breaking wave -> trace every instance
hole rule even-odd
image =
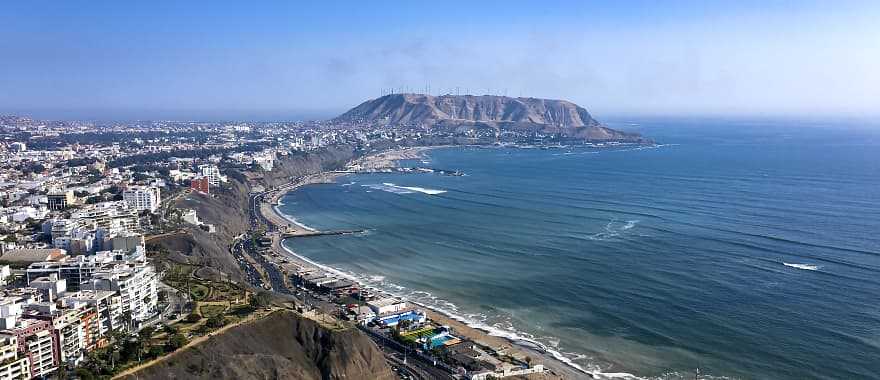
[[[383,183],[381,184],[375,184],[361,185],[361,186],[384,191],[397,194],[404,194],[421,193],[429,195],[435,195],[442,194],[448,192],[445,190],[440,190],[424,188],[420,187],[408,186],[400,186],[393,183]]]
[[[285,219],[294,224],[306,230],[311,231],[317,231],[316,229],[298,221],[296,218],[291,215],[285,213],[281,210],[279,206],[274,206],[274,209],[277,214],[281,216]]]
[[[804,270],[817,271],[820,267],[820,266],[812,264],[790,263],[783,262],[782,264],[786,266],[798,269]]]

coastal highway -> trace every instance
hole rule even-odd
[[[266,272],[272,290],[293,297],[309,308],[316,308],[327,315],[339,315],[340,306],[330,301],[330,297],[319,294],[297,289],[290,289],[286,286],[282,272],[260,252],[260,248],[254,246],[251,240],[242,238],[238,239],[231,250],[241,255],[241,250],[246,250],[249,254]],[[368,336],[375,341],[398,376],[404,379],[455,379],[449,373],[414,355],[407,356],[404,348],[391,342],[385,337],[380,334],[367,332]],[[251,231],[264,225],[269,233],[277,231],[277,226],[262,214],[260,206],[265,197],[273,191],[282,192],[302,181],[303,176],[275,189],[252,194],[250,198]],[[249,283],[264,288],[261,278],[253,267],[246,270]],[[238,260],[241,264],[250,267],[250,263],[242,258]],[[279,254],[285,254],[280,252],[273,252]]]
[[[245,275],[245,280],[252,285],[259,288],[263,288],[264,283],[260,274],[244,256],[243,252],[244,248],[243,238],[239,236],[230,248],[230,252],[239,264]]]

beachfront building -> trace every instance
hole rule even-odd
[[[123,199],[130,207],[135,209],[138,211],[148,211],[154,214],[159,207],[161,201],[160,188],[153,186],[130,186],[123,193]]]
[[[376,316],[375,312],[370,308],[366,306],[350,305],[348,309],[349,320],[354,321],[359,324],[365,326],[369,323],[375,320]]]
[[[531,374],[539,374],[544,372],[544,366],[539,364],[530,367],[518,366],[504,366],[493,371],[483,371],[471,374],[469,378],[472,380],[478,380],[499,379],[517,376],[527,376]]]
[[[405,310],[407,311],[393,312],[386,314],[381,314],[375,318],[375,322],[381,326],[390,327],[396,326],[403,321],[408,321],[413,325],[419,325],[424,324],[427,320],[426,314],[420,310]]]
[[[406,310],[407,306],[406,302],[400,299],[388,297],[389,298],[381,298],[370,301],[366,304],[378,315],[381,315],[399,312]]]

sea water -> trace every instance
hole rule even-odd
[[[871,123],[771,120],[662,119],[658,120],[619,120],[609,126],[643,133],[662,144],[652,148],[621,147],[537,149],[448,148],[429,152],[430,167],[464,172],[464,177],[425,173],[350,175],[333,184],[307,186],[284,197],[282,211],[317,229],[365,229],[363,234],[304,238],[285,243],[300,255],[358,277],[364,282],[436,308],[485,330],[545,348],[584,370],[631,373],[643,378],[692,379],[698,367],[702,377],[756,379],[879,378],[880,366],[880,126]],[[404,165],[426,166],[418,160]]]

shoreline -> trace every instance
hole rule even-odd
[[[585,369],[560,352],[556,351],[537,341],[521,336],[516,331],[501,331],[432,306],[401,297],[407,301],[424,308],[430,319],[442,325],[448,325],[454,328],[457,333],[480,344],[494,348],[499,352],[520,358],[531,357],[535,364],[544,364],[548,371],[539,378],[566,379],[590,378],[597,379],[617,378],[634,379],[638,377],[625,373],[605,373]],[[312,233],[318,230],[296,221],[295,217],[281,212],[278,207],[283,196],[305,185],[321,183],[331,183],[340,177],[357,172],[321,172],[307,177],[278,191],[271,197],[271,201],[263,200],[260,206],[268,220],[281,219],[288,229],[285,233],[290,237]],[[398,161],[408,159],[422,159],[424,152],[445,146],[436,147],[414,147],[382,152],[377,154],[360,158],[349,163],[348,168],[356,167],[360,170],[378,170],[397,167]],[[297,261],[300,265],[313,267],[345,277],[363,286],[367,286],[363,280],[339,269],[316,262],[295,252],[283,244],[286,237],[273,239],[273,249]],[[382,289],[387,293],[395,294]]]

